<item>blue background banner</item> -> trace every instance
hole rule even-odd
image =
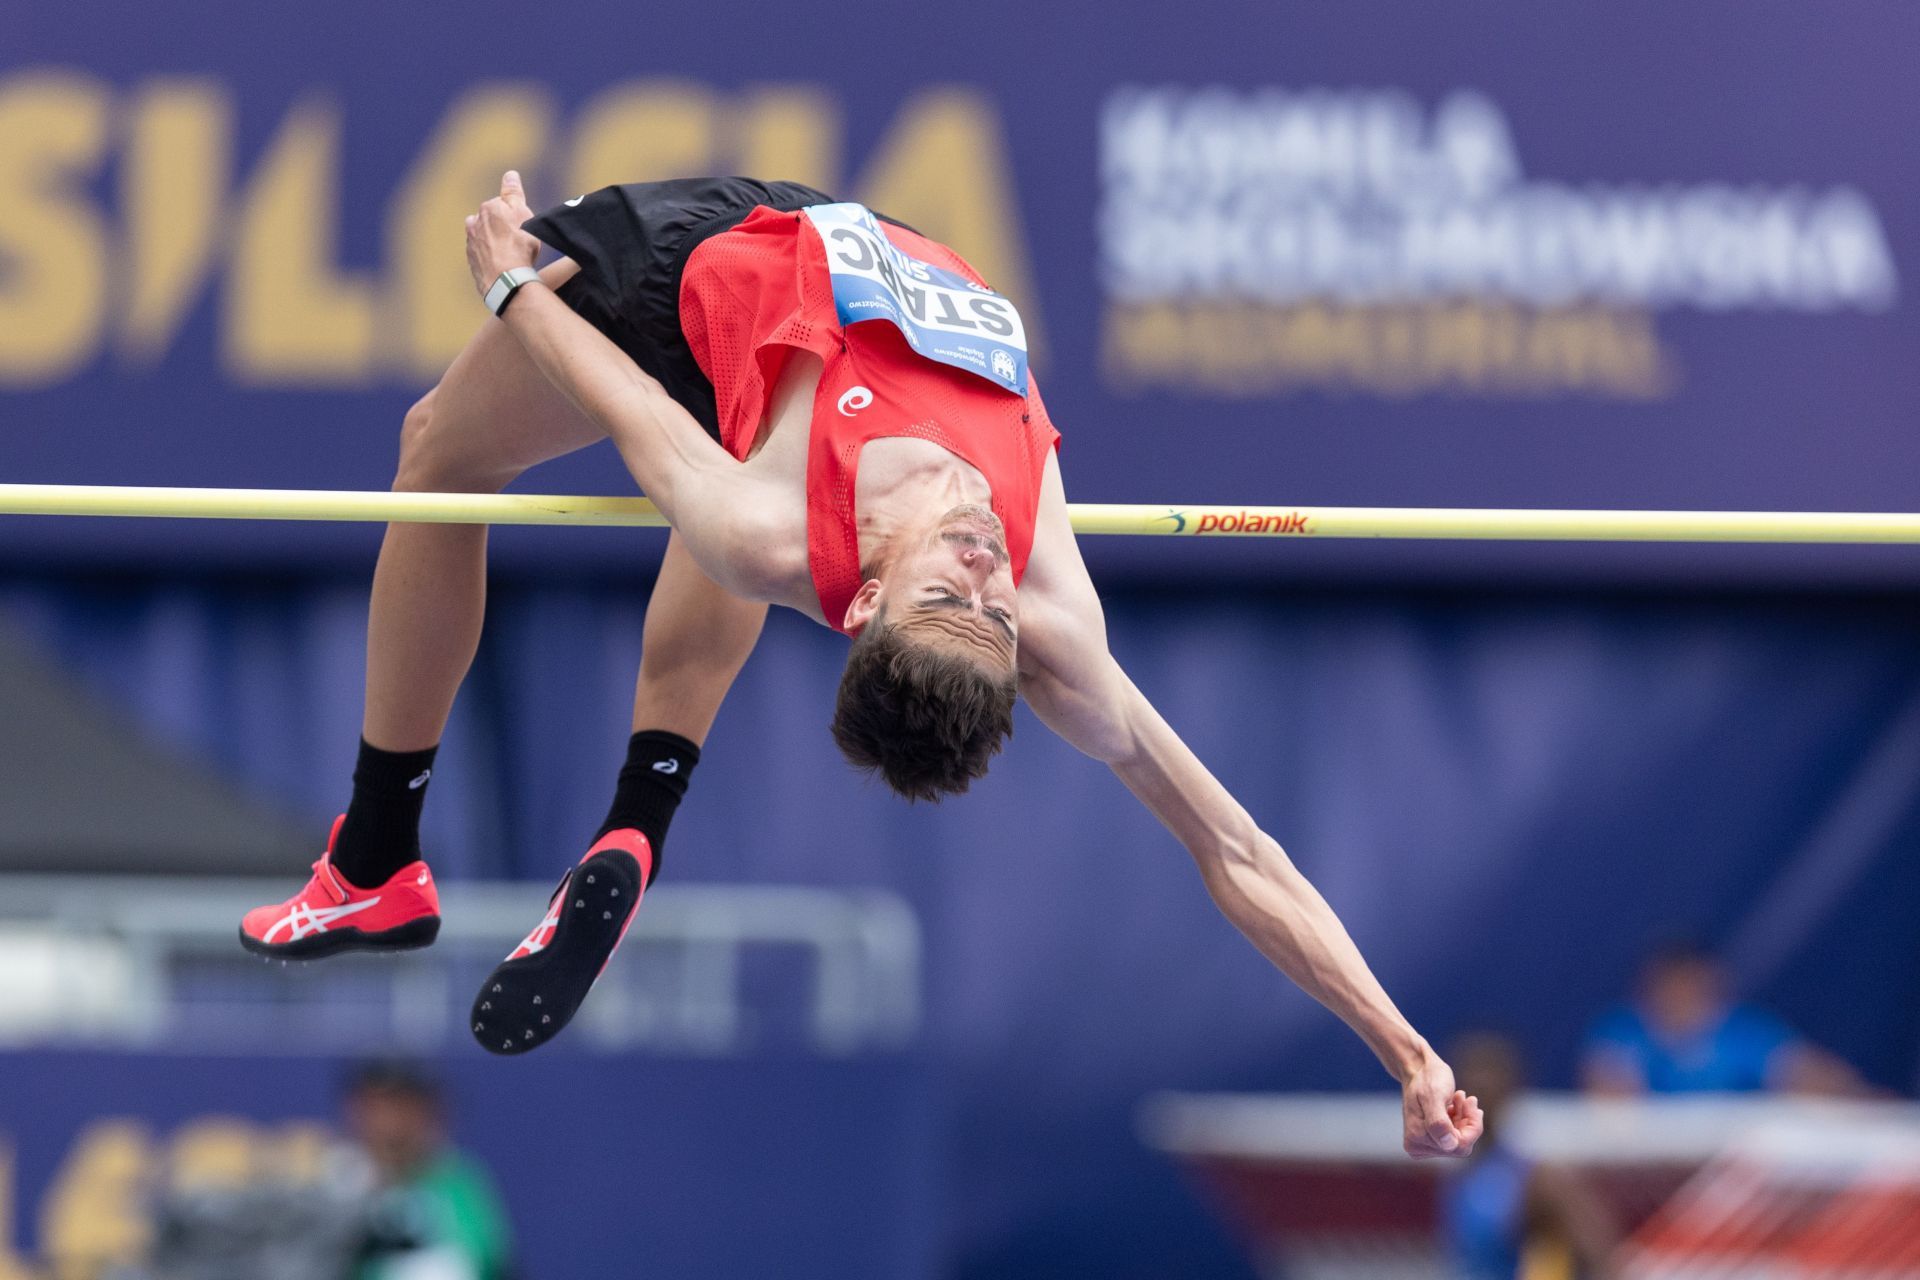
[[[1888,1088],[1911,1091],[1920,1072],[1920,971],[1911,941],[1920,905],[1920,619],[1906,599],[1181,591],[1108,597],[1114,651],[1135,681],[1327,896],[1400,1006],[1436,1044],[1487,1026],[1516,1036],[1541,1084],[1568,1086],[1590,1021],[1629,991],[1646,947],[1682,933],[1725,953],[1736,986]],[[1153,1089],[1375,1089],[1391,1084],[1357,1039],[1285,980],[1219,916],[1180,849],[1110,777],[1022,712],[1009,751],[968,796],[937,806],[905,806],[849,774],[824,734],[844,646],[818,626],[777,614],[717,722],[666,858],[668,880],[886,887],[912,903],[926,935],[923,1123],[934,1128],[939,1275],[981,1280],[1068,1275],[1243,1277],[1223,1236],[1171,1166],[1137,1139],[1133,1109]],[[359,706],[360,588],[107,583],[0,597],[42,650],[62,653],[136,725],[323,829],[351,772]],[[623,740],[643,602],[591,585],[506,582],[493,594],[489,635],[440,755],[422,839],[443,875],[550,879],[603,812]],[[730,1074],[668,1123],[725,1126],[760,1088],[785,1088],[778,1063]],[[652,1109],[627,1113],[635,1136],[580,1138],[580,1160],[609,1168],[646,1138]],[[460,1077],[490,1099],[544,1059],[494,1065],[473,1048]],[[734,1177],[729,1145],[670,1149],[681,1179]],[[142,1089],[189,1088],[179,1060],[124,1077],[112,1105],[139,1108]],[[861,1150],[898,1116],[857,1102],[835,1112],[845,1142]],[[591,1259],[558,1240],[542,1261],[571,1275]],[[704,1231],[736,1231],[731,1205],[706,1212]],[[7,1112],[38,1133],[35,1106]],[[521,1115],[486,1120],[518,1136]]]
[[[45,481],[382,488],[402,413],[482,319],[462,262],[458,221],[516,164],[540,203],[610,181],[728,170],[799,179],[890,211],[962,249],[1028,318],[1039,373],[1066,437],[1069,495],[1090,501],[1911,510],[1920,455],[1910,248],[1920,234],[1920,189],[1897,141],[1920,129],[1920,18],[1896,0],[1702,7],[1639,1],[1538,13],[1367,0],[1333,9],[1227,6],[1193,21],[1124,7],[1100,19],[996,0],[975,9],[978,49],[933,10],[890,14],[881,45],[946,49],[950,78],[929,84],[917,60],[846,56],[847,31],[797,11],[718,0],[694,20],[642,21],[620,5],[571,6],[561,36],[525,33],[519,11],[484,6],[451,24],[431,11],[357,4],[176,19],[127,5],[106,23],[54,5],[14,6],[0,78],[0,388],[0,478]],[[4,525],[5,554],[364,563],[367,539],[356,531],[136,525],[85,530],[38,520]],[[1443,553],[1440,568],[1740,576],[1916,578],[1912,557],[1727,552],[1683,562],[1646,548],[1594,558],[1578,549]],[[1313,547],[1175,551],[1138,545],[1101,548],[1106,571],[1351,571],[1404,562],[1394,553]],[[522,488],[622,492],[631,486],[605,449],[529,476]],[[572,539],[557,559],[609,569],[654,557],[619,536]],[[496,68],[502,20],[515,32],[512,69]]]
[[[489,1059],[442,1063],[457,1144],[482,1160],[497,1181],[529,1280],[604,1273],[690,1276],[835,1275],[869,1280],[930,1273],[937,1252],[931,1209],[938,1173],[925,1099],[925,1073],[909,1062],[876,1060],[857,1064],[682,1062],[635,1056],[590,1059],[554,1053],[501,1073]],[[110,1257],[114,1240],[145,1233],[145,1206],[179,1177],[194,1133],[240,1139],[252,1149],[238,1164],[261,1181],[294,1174],[276,1142],[315,1128],[339,1132],[339,1097],[352,1062],[293,1054],[265,1058],[71,1053],[0,1056],[0,1078],[9,1098],[0,1115],[0,1275],[24,1254],[85,1274],[88,1243]],[[716,1204],[739,1219],[735,1230],[711,1230]],[[868,1121],[849,1129],[850,1112]]]

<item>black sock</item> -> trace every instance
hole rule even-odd
[[[700,759],[700,748],[682,736],[661,730],[644,730],[630,737],[627,759],[620,772],[613,804],[594,839],[618,828],[634,828],[646,835],[653,852],[653,872],[648,881],[658,874],[663,846],[672,818],[686,792],[690,775]]]
[[[387,752],[362,741],[353,778],[352,798],[331,859],[338,874],[359,888],[377,888],[408,863],[420,857],[418,833],[420,818],[437,746],[413,752]]]

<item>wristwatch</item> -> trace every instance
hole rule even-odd
[[[530,266],[509,268],[501,273],[485,294],[485,304],[495,316],[502,316],[508,304],[521,288],[540,279],[538,271]]]

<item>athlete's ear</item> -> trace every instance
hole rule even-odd
[[[881,606],[880,599],[882,588],[881,582],[878,578],[866,580],[849,604],[841,628],[848,633],[858,633],[879,613]]]

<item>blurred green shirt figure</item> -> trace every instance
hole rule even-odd
[[[368,1234],[351,1280],[507,1280],[513,1274],[511,1227],[489,1173],[480,1163],[450,1146],[446,1134],[442,1091],[438,1083],[416,1066],[380,1061],[359,1068],[350,1081],[343,1101],[349,1129],[368,1162],[375,1182]]]

